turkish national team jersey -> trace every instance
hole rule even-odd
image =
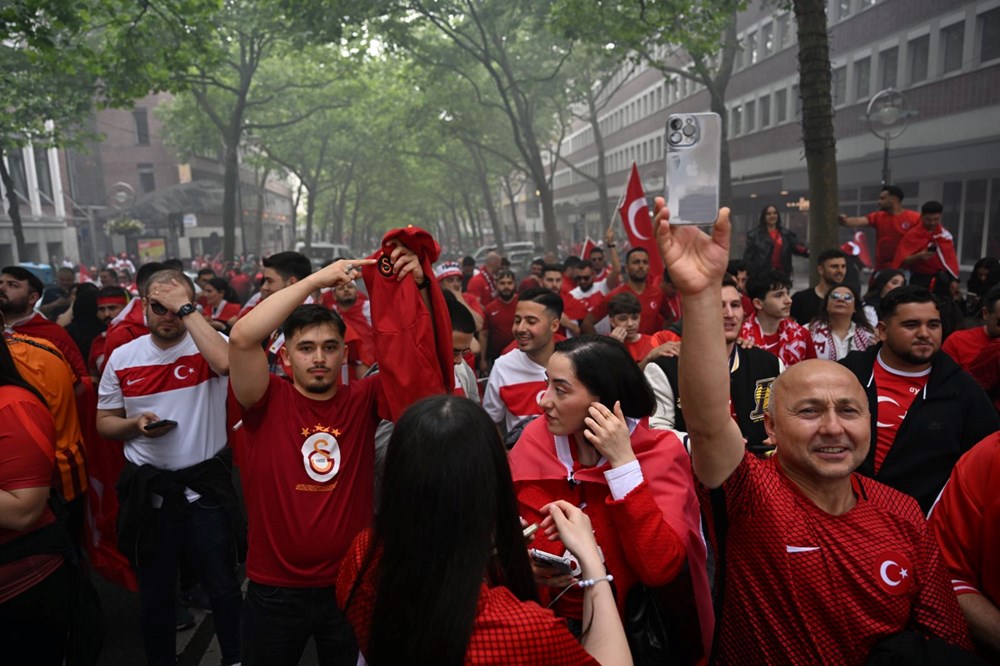
[[[707,528],[719,561],[715,588],[721,613],[713,654],[715,662],[729,664],[863,664],[874,643],[904,629],[913,629],[969,650],[971,643],[936,542],[915,500],[876,481],[852,475],[857,505],[838,517],[818,509],[781,470],[778,458],[758,459],[748,452],[738,467],[719,489],[711,490],[699,484],[699,496],[708,518]]]
[[[986,335],[986,326],[980,326],[975,328],[956,331],[949,335],[942,346],[942,350],[950,356],[960,366],[967,372],[980,352],[993,340]]]
[[[523,351],[516,349],[498,358],[491,371],[483,402],[483,407],[495,423],[504,422],[509,432],[517,422],[527,417],[542,414],[537,401],[546,388],[546,371],[544,367],[536,363]]]
[[[870,213],[866,216],[869,223],[876,231],[876,270],[891,268],[897,247],[905,234],[917,225],[921,224],[920,215],[917,211],[903,209],[897,216],[881,210]]]
[[[652,341],[652,336],[639,334],[638,338],[632,342],[624,341],[624,345],[633,359],[639,364],[653,348]]]
[[[492,359],[500,355],[505,347],[513,341],[513,324],[519,296],[514,295],[510,302],[505,302],[498,298],[485,306],[485,320],[484,327],[488,334],[487,357]]]
[[[178,425],[162,436],[152,439],[141,435],[124,442],[124,454],[127,460],[138,466],[149,464],[161,469],[172,470],[187,468],[211,458],[226,445],[226,397],[228,378],[216,374],[199,351],[190,333],[185,333],[180,342],[165,350],[155,346],[150,333],[114,350],[107,361],[99,387],[98,409],[111,410],[124,408],[127,418],[146,412],[155,413],[159,418],[177,421]]]
[[[894,442],[898,430],[915,398],[926,386],[932,368],[916,373],[909,373],[895,370],[885,365],[879,353],[874,366],[874,380],[877,388],[878,400],[878,411],[875,460],[875,470],[877,474],[881,466]]]
[[[663,313],[665,296],[657,284],[647,284],[641,294],[634,291],[631,287],[630,283],[626,281],[620,285],[609,294],[609,299],[617,294],[627,290],[638,298],[642,307],[639,332],[647,335],[651,335],[662,329],[664,321]]]
[[[341,387],[331,399],[317,401],[300,394],[290,382],[271,374],[265,395],[251,408],[241,410],[247,435],[243,479],[249,523],[247,576],[256,583],[295,588],[333,586],[339,565],[353,538],[371,522],[373,514],[374,436],[379,420],[376,401],[382,378],[377,374]]]
[[[969,594],[982,594],[994,604],[1000,603],[1000,567],[996,566],[1000,558],[1000,493],[995,492],[1000,482],[1000,433],[995,433],[980,442],[963,456],[955,466],[950,479],[930,514],[929,522],[938,540],[956,595]]]

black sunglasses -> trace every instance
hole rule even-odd
[[[154,301],[150,301],[149,305],[153,313],[159,316],[167,315],[168,311],[166,307],[159,303]]]

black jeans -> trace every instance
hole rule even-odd
[[[353,631],[344,615],[337,606],[333,587],[313,588],[293,588],[264,585],[249,580],[243,619],[243,666],[295,666],[299,661],[309,637],[314,637],[321,666],[354,666],[357,662],[358,651]]]
[[[64,562],[57,570],[28,590],[0,605],[0,653],[5,664],[29,664],[41,666],[60,666],[63,662],[70,620],[70,607],[73,594],[70,565]]]
[[[142,628],[145,652],[149,666],[172,665],[176,663],[176,642],[175,611],[178,556],[183,551],[194,568],[212,606],[214,623],[224,663],[231,664],[240,662],[240,617],[242,610],[242,595],[236,573],[237,552],[227,516],[219,505],[203,497],[190,505],[190,511],[182,514],[167,508],[154,511],[159,529],[157,542],[152,556],[137,564],[142,614]]]

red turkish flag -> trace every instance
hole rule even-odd
[[[652,227],[652,220],[636,164],[633,162],[631,171],[622,205],[618,208],[631,247],[642,247],[648,251],[650,263],[650,271],[649,275],[653,278],[652,282],[658,283],[663,271],[663,267],[658,247],[656,243]]]
[[[596,243],[588,236],[585,239],[581,251],[580,255],[582,259],[589,259],[590,252],[597,247]]]
[[[846,242],[841,246],[841,250],[849,255],[856,256],[865,267],[871,268],[873,264],[866,237],[863,231],[857,231],[854,235],[851,241]]]

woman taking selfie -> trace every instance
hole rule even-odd
[[[548,387],[538,402],[544,414],[528,425],[509,455],[521,516],[529,522],[538,520],[547,504],[560,499],[581,508],[590,518],[608,570],[615,578],[616,602],[624,617],[627,596],[639,584],[657,589],[671,583],[670,595],[684,623],[681,639],[688,641],[672,662],[696,661],[701,651],[707,654],[713,623],[699,513],[689,456],[674,432],[648,428],[647,418],[655,408],[655,399],[643,374],[622,344],[606,336],[582,335],[558,343],[547,367]],[[555,571],[536,565],[535,572],[543,600],[554,598],[566,581]],[[580,590],[570,590],[552,606],[559,615],[576,620],[582,618]],[[559,543],[546,543],[535,547],[563,557],[565,552]]]
[[[578,558],[582,568],[581,591],[587,631],[579,644],[562,620],[537,604],[534,585],[505,451],[494,424],[479,406],[463,398],[436,395],[410,406],[396,425],[388,447],[379,511],[373,528],[360,533],[343,561],[336,587],[337,598],[356,633],[363,657],[370,664],[630,664],[629,651],[588,517],[577,508],[562,502],[550,503],[539,515],[540,528],[531,546],[557,539]]]

